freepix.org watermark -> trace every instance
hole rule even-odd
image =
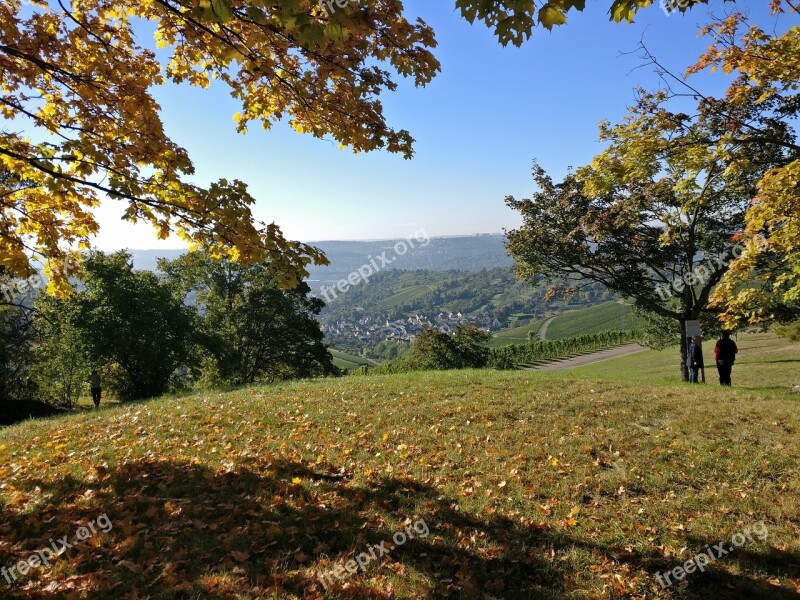
[[[336,8],[343,9],[349,5],[357,5],[359,2],[359,0],[321,0],[319,5],[324,13],[326,18],[331,16],[335,11],[336,13]]]
[[[686,286],[704,285],[708,282],[713,272],[727,266],[732,262],[740,258],[746,249],[745,245],[737,244],[731,248],[729,258],[718,256],[713,258],[707,257],[695,266],[692,271],[684,273],[682,277],[677,277],[667,284],[661,284],[656,287],[656,292],[664,302],[674,295],[682,293]],[[768,248],[768,242],[762,235],[756,235],[749,243],[764,249]]]
[[[25,576],[30,569],[42,566],[46,568],[50,567],[50,562],[78,544],[85,541],[97,533],[98,529],[104,533],[110,532],[113,527],[112,522],[105,513],[88,522],[87,526],[78,527],[72,542],[68,541],[69,535],[56,540],[49,538],[50,546],[43,548],[30,555],[28,559],[20,561],[13,566],[0,568],[0,575],[10,584],[20,576]]]
[[[679,10],[684,10],[688,8],[692,0],[660,0],[659,4],[666,16],[669,16],[675,12]]]
[[[752,526],[745,528],[743,532],[739,532],[733,535],[731,539],[732,546],[726,548],[724,540],[713,546],[709,545],[704,552],[699,553],[681,565],[663,574],[658,572],[655,576],[662,589],[672,586],[671,575],[677,581],[681,581],[688,575],[698,570],[702,573],[711,561],[718,560],[742,545],[747,541],[754,541],[751,533],[755,534],[761,542],[768,537],[768,530],[762,520]]]
[[[328,571],[319,575],[318,579],[326,590],[330,584],[334,583],[334,578],[341,581],[347,576],[355,573],[360,569],[365,572],[367,565],[389,553],[395,548],[404,545],[409,539],[426,538],[430,532],[424,519],[420,519],[395,534],[392,539],[393,544],[385,541],[373,546],[368,545],[366,551]]]
[[[336,285],[327,286],[323,285],[319,289],[327,303],[338,296],[337,292],[342,293],[362,282],[367,282],[371,276],[389,266],[409,251],[419,247],[426,247],[430,242],[430,238],[424,228],[420,228],[413,234],[404,240],[397,241],[393,246],[394,256],[386,256],[391,251],[387,250],[376,257],[367,256],[368,262],[350,273],[346,279],[339,280]]]

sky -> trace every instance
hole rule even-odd
[[[167,134],[188,150],[196,169],[195,181],[203,186],[222,177],[246,182],[257,202],[253,210],[257,220],[278,223],[288,238],[306,241],[405,238],[422,228],[431,236],[495,233],[520,225],[520,216],[505,205],[506,196],[527,197],[534,191],[530,169],[535,159],[555,178],[563,176],[569,167],[587,164],[603,147],[598,141],[598,123],[605,118],[615,123],[624,116],[638,86],[654,89],[660,85],[656,74],[636,50],[641,40],[664,65],[681,74],[711,41],[697,36],[698,27],[709,20],[709,12],[719,15],[732,6],[717,0],[684,14],[667,15],[655,4],[640,12],[634,24],[616,24],[608,21],[609,0],[590,2],[583,13],[570,12],[567,25],[550,31],[539,28],[521,48],[503,47],[483,24],[469,25],[455,9],[455,0],[407,0],[406,17],[420,17],[434,28],[439,45],[435,52],[443,70],[426,88],[415,88],[413,82],[400,79],[398,91],[382,96],[388,123],[396,129],[408,129],[416,140],[413,160],[381,151],[357,155],[333,141],[297,134],[283,122],[266,132],[254,122],[246,135],[236,133],[233,114],[240,108],[222,83],[205,90],[172,84],[153,88],[162,109]],[[102,250],[182,247],[179,239],[158,241],[148,226],[123,223],[118,202],[106,201],[97,213],[102,230],[94,242]],[[692,84],[713,95],[726,87],[723,74],[694,75]],[[768,25],[774,20],[766,14],[766,0],[737,4],[749,7],[759,24]]]

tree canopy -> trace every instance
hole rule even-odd
[[[310,260],[325,261],[315,248],[285,240],[278,226],[253,223],[251,207],[254,201],[243,182],[221,180],[204,189],[187,181],[194,169],[187,152],[167,136],[151,88],[169,81],[207,88],[213,79],[225,83],[242,108],[235,116],[240,132],[254,119],[267,128],[284,117],[297,131],[331,137],[359,152],[382,148],[410,156],[412,139],[407,131],[396,131],[386,124],[378,94],[396,86],[384,64],[424,86],[440,67],[428,49],[435,45],[432,31],[422,22],[408,23],[399,2],[371,2],[359,11],[337,11],[326,18],[318,5],[305,1],[285,0],[268,4],[220,1],[196,3],[166,0],[120,2],[104,0],[23,4],[16,0],[0,4],[0,109],[5,120],[0,148],[0,166],[22,185],[10,186],[0,179],[0,262],[11,276],[31,275],[31,252],[61,264],[68,247],[87,246],[99,227],[91,211],[105,197],[125,201],[125,219],[153,224],[161,238],[175,232],[193,245],[210,247],[215,254],[248,263],[268,261],[283,285],[293,286]],[[156,44],[168,53],[163,65],[153,49],[138,44],[134,25],[143,20],[155,25]],[[57,291],[65,289],[69,273],[50,272]]]
[[[756,240],[744,246],[738,243],[751,200],[764,173],[789,161],[793,130],[786,122],[772,118],[766,102],[731,103],[707,98],[700,99],[693,115],[668,111],[668,93],[640,93],[638,101],[621,124],[601,124],[601,138],[610,145],[587,166],[568,176],[562,183],[555,184],[539,166],[533,172],[539,191],[529,200],[506,199],[509,205],[523,214],[523,227],[508,233],[508,246],[522,275],[568,276],[601,283],[631,299],[646,310],[679,322],[685,334],[685,322],[710,311],[709,298],[734,259],[739,258]],[[731,136],[732,123],[749,123],[763,134],[755,138]]]
[[[10,0],[0,5],[0,110],[4,119],[0,149],[0,179],[0,264],[7,277],[24,277],[33,274],[32,255],[43,257],[53,292],[67,291],[69,277],[81,271],[78,263],[64,260],[71,251],[88,248],[99,227],[92,210],[106,197],[123,202],[125,219],[152,224],[162,238],[177,233],[194,248],[207,246],[215,257],[269,265],[282,287],[294,287],[311,261],[324,264],[324,255],[312,246],[286,240],[277,224],[254,223],[251,207],[255,201],[244,182],[221,180],[203,187],[189,180],[195,171],[188,153],[165,132],[152,87],[171,82],[206,88],[215,80],[225,85],[241,106],[233,117],[240,133],[256,122],[266,129],[285,118],[297,132],[332,138],[359,153],[378,149],[413,156],[412,135],[387,123],[380,96],[396,88],[398,75],[424,87],[439,71],[434,33],[424,21],[408,19],[400,0],[367,0],[332,9],[317,0],[207,0],[85,1],[69,3],[44,0]],[[770,35],[736,13],[705,29],[715,42],[690,72],[710,67],[741,75],[725,97],[726,104],[768,100],[777,114],[795,111],[794,92],[798,78],[798,29]],[[565,24],[568,12],[585,10],[585,0],[551,0],[538,5],[531,0],[456,0],[455,5],[465,19],[491,28],[502,44],[521,45],[538,28]],[[750,237],[767,228],[772,249],[786,253],[789,266],[800,260],[790,240],[797,238],[797,163],[790,161],[765,175],[745,229]],[[737,313],[758,314],[746,305],[771,295],[785,302],[797,300],[800,279],[791,266],[773,283],[756,292],[743,292],[741,284],[754,270],[755,253],[738,262],[721,287],[717,301],[738,298]],[[613,0],[607,5],[610,20],[630,21],[653,0]],[[684,12],[703,0],[666,0],[661,8]],[[156,38],[150,45],[139,41],[136,28],[144,22],[152,26]],[[771,0],[773,11],[798,12],[789,0]],[[745,122],[732,136],[754,134]]]
[[[331,137],[357,152],[384,149],[411,157],[413,140],[409,132],[392,128],[385,120],[380,94],[396,88],[395,74],[425,86],[440,69],[431,50],[437,45],[432,30],[423,20],[409,21],[399,0],[370,0],[332,11],[316,0],[277,0],[268,4],[247,0],[161,0],[131,1],[89,0],[78,2],[8,0],[0,5],[0,109],[4,121],[0,165],[19,185],[0,179],[0,264],[11,277],[32,275],[31,255],[41,255],[51,281],[51,291],[63,292],[80,265],[69,271],[55,268],[71,250],[87,248],[99,227],[92,211],[106,197],[125,202],[124,219],[152,224],[162,238],[176,232],[194,247],[210,247],[214,255],[250,263],[268,262],[283,286],[292,287],[311,260],[324,264],[324,256],[312,247],[286,240],[278,226],[254,223],[251,208],[254,201],[244,182],[221,180],[203,188],[187,181],[194,171],[189,154],[166,134],[151,88],[169,81],[207,88],[214,79],[226,84],[242,108],[233,116],[241,133],[254,121],[266,128],[285,118],[298,132]],[[551,0],[538,8],[532,0],[456,0],[456,7],[469,22],[480,21],[493,30],[502,44],[521,44],[537,26],[564,24],[568,10],[584,10],[585,0]],[[612,20],[629,20],[651,0],[613,0],[609,10]],[[143,21],[155,26],[155,49],[137,41],[135,27]],[[697,2],[680,2],[680,11]]]

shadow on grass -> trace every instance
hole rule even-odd
[[[24,492],[48,495],[47,506],[27,515],[0,509],[0,566],[9,566],[68,533],[71,540],[80,525],[105,513],[114,527],[54,561],[49,570],[37,568],[9,585],[0,577],[0,598],[63,598],[73,593],[88,598],[278,598],[287,597],[430,598],[575,598],[565,584],[576,577],[566,562],[550,559],[551,555],[577,548],[643,569],[652,575],[678,566],[658,555],[627,554],[620,559],[617,550],[535,525],[528,526],[497,516],[486,517],[462,513],[456,499],[443,496],[437,488],[412,480],[385,477],[368,486],[354,484],[347,473],[274,460],[268,470],[225,472],[185,463],[133,461],[114,471],[96,471],[85,481],[73,478],[54,482],[29,480]],[[670,590],[675,598],[800,598],[800,594],[782,591],[759,580],[715,570],[697,575]],[[361,553],[369,545],[389,544],[402,523],[424,519],[431,535],[419,535],[368,565],[366,577],[358,572],[325,590],[317,577]],[[772,552],[762,555],[739,549],[724,560],[772,577],[796,574],[799,555]],[[655,598],[658,587],[651,578],[647,595]],[[700,551],[709,541],[691,540]],[[396,588],[392,590],[384,575],[392,576]]]

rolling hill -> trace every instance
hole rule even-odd
[[[641,373],[629,381],[596,373],[610,364],[593,366],[595,374],[478,371],[474,370],[303,381],[171,397],[16,425],[0,431],[0,567],[14,566],[13,579],[0,577],[2,598],[59,597],[122,598],[344,598],[572,598],[791,599],[799,589],[797,517],[800,512],[800,414],[797,399],[771,387],[770,377],[800,357],[798,344],[771,353],[778,341],[743,342],[742,381],[748,371],[749,388],[681,384]],[[94,533],[43,567],[39,564],[23,574],[15,567],[54,539],[74,540],[91,522]],[[664,590],[664,575],[719,544],[717,559]]]

